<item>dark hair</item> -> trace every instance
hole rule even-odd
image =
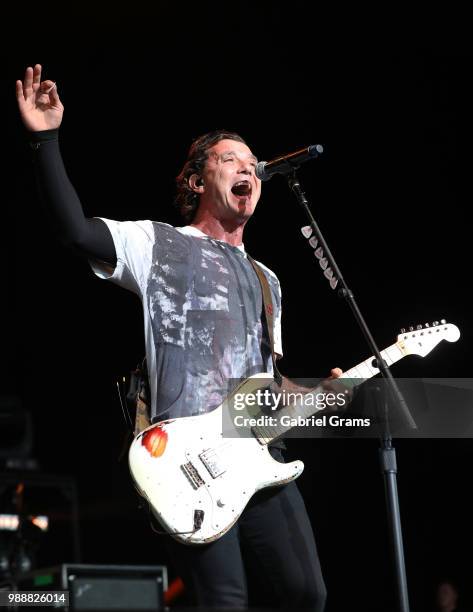
[[[199,195],[192,190],[188,184],[188,180],[192,174],[201,174],[208,158],[208,150],[215,144],[224,139],[233,140],[246,144],[242,137],[235,133],[220,129],[205,134],[197,138],[192,144],[188,153],[187,159],[180,173],[176,178],[177,188],[177,194],[174,202],[187,223],[189,223],[193,220],[199,204]]]

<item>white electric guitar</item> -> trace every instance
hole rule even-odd
[[[203,415],[167,420],[152,425],[136,436],[129,450],[129,466],[137,491],[148,501],[153,512],[164,529],[176,539],[188,544],[204,544],[216,540],[228,531],[237,520],[254,493],[266,487],[284,484],[295,479],[302,473],[304,466],[300,460],[284,464],[273,459],[266,445],[286,432],[276,428],[270,432],[253,427],[251,437],[225,437],[221,427],[223,410],[229,410],[236,394],[252,393],[266,386],[273,375],[263,373],[250,377],[240,384],[217,409]],[[460,336],[459,328],[442,321],[399,334],[394,344],[380,353],[389,366],[408,355],[426,356],[442,339],[454,343]],[[341,378],[350,379],[350,387],[356,386],[379,373],[371,357],[344,373]],[[301,409],[305,418],[318,411],[315,407],[308,408],[305,402]],[[297,406],[282,408],[296,414]],[[254,409],[249,408],[246,413],[254,415]]]

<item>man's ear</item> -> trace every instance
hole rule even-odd
[[[199,193],[203,193],[204,191],[204,184],[203,180],[200,175],[199,175],[195,173],[189,177],[188,182],[189,186],[194,192]]]

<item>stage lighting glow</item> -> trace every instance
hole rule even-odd
[[[0,514],[0,531],[17,531],[19,524],[19,516],[15,514]],[[48,530],[49,524],[49,520],[47,516],[41,515],[35,516],[29,516],[25,519],[39,528],[44,532]]]

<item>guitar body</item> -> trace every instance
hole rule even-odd
[[[226,402],[208,414],[164,421],[150,426],[138,435],[132,443],[129,453],[129,466],[133,480],[138,491],[149,503],[153,512],[163,527],[176,539],[187,544],[205,544],[217,539],[227,532],[238,519],[251,497],[259,490],[269,486],[281,485],[296,479],[305,468],[301,460],[282,464],[272,458],[266,445],[259,442],[257,438],[227,438],[222,436],[222,410]],[[253,390],[261,385],[260,378],[272,378],[267,374],[259,374],[248,379],[238,387],[238,391]],[[200,527],[193,533],[179,533],[193,531],[198,520]],[[204,513],[200,522],[199,511]]]
[[[252,437],[224,437],[222,416],[228,413],[236,394],[251,394],[266,387],[272,375],[261,373],[248,378],[234,389],[221,406],[207,414],[164,421],[152,425],[136,436],[129,450],[129,467],[137,490],[148,501],[153,512],[165,530],[176,539],[187,544],[204,544],[214,541],[227,532],[238,519],[251,497],[260,489],[290,482],[302,473],[304,466],[300,460],[285,464],[274,460],[268,452],[267,445],[273,434],[267,429],[251,429]],[[381,352],[382,358],[389,366],[408,355],[426,356],[442,339],[454,343],[461,337],[457,326],[441,321],[399,335],[396,343]],[[372,356],[344,373],[341,378],[351,379],[351,384],[360,384],[379,373]],[[252,404],[243,406],[241,414],[252,418],[260,411]],[[287,408],[293,414],[297,414],[297,407],[292,405]]]

